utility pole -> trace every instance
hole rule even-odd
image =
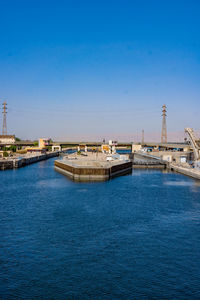
[[[167,114],[166,116],[167,109],[166,111],[166,105],[163,105],[162,108],[162,118],[163,116],[162,121],[162,128],[161,139],[161,143],[167,143],[167,134],[166,119]]]
[[[144,128],[142,131],[142,142],[141,142],[143,146],[144,142]]]
[[[3,124],[2,135],[7,135],[7,125],[6,120],[7,108],[7,104],[5,101],[3,104],[3,113],[2,111],[3,115]]]

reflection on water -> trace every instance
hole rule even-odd
[[[48,179],[44,180],[41,180],[36,183],[41,187],[50,188],[65,188],[65,187],[62,182],[58,179]]]
[[[183,181],[179,181],[175,180],[177,181],[168,181],[164,182],[165,185],[174,186],[193,186],[194,184],[194,182],[192,181],[185,181],[181,180]]]
[[[16,170],[5,172],[0,172],[0,239],[1,245],[0,252],[1,258],[0,283],[1,299],[199,299],[200,263],[199,245],[200,241],[200,187],[198,182],[188,177],[175,173],[158,170],[140,170],[134,169],[132,174],[101,183],[80,183],[74,182],[54,170],[53,159]]]

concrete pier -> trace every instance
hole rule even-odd
[[[129,160],[122,160],[106,161],[105,156],[101,155],[96,159],[94,155],[90,155],[85,157],[74,157],[72,156],[69,158],[61,160],[56,160],[54,164],[55,164],[55,170],[67,176],[75,181],[103,181],[111,179],[111,178],[132,172],[132,162]]]

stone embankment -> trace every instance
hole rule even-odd
[[[52,152],[45,154],[28,156],[20,158],[15,158],[1,159],[0,162],[0,170],[13,169],[23,167],[28,165],[34,163],[51,158],[59,156],[59,152],[58,151]]]

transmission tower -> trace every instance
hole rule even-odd
[[[167,143],[167,134],[166,119],[167,114],[166,116],[167,109],[166,111],[166,105],[163,105],[162,108],[162,118],[163,116],[162,121],[162,128],[161,139],[161,143]]]
[[[7,124],[6,120],[7,108],[7,104],[5,101],[3,104],[3,113],[2,111],[3,115],[3,124],[2,135],[7,135]]]
[[[142,131],[142,144],[144,144],[144,128]]]

